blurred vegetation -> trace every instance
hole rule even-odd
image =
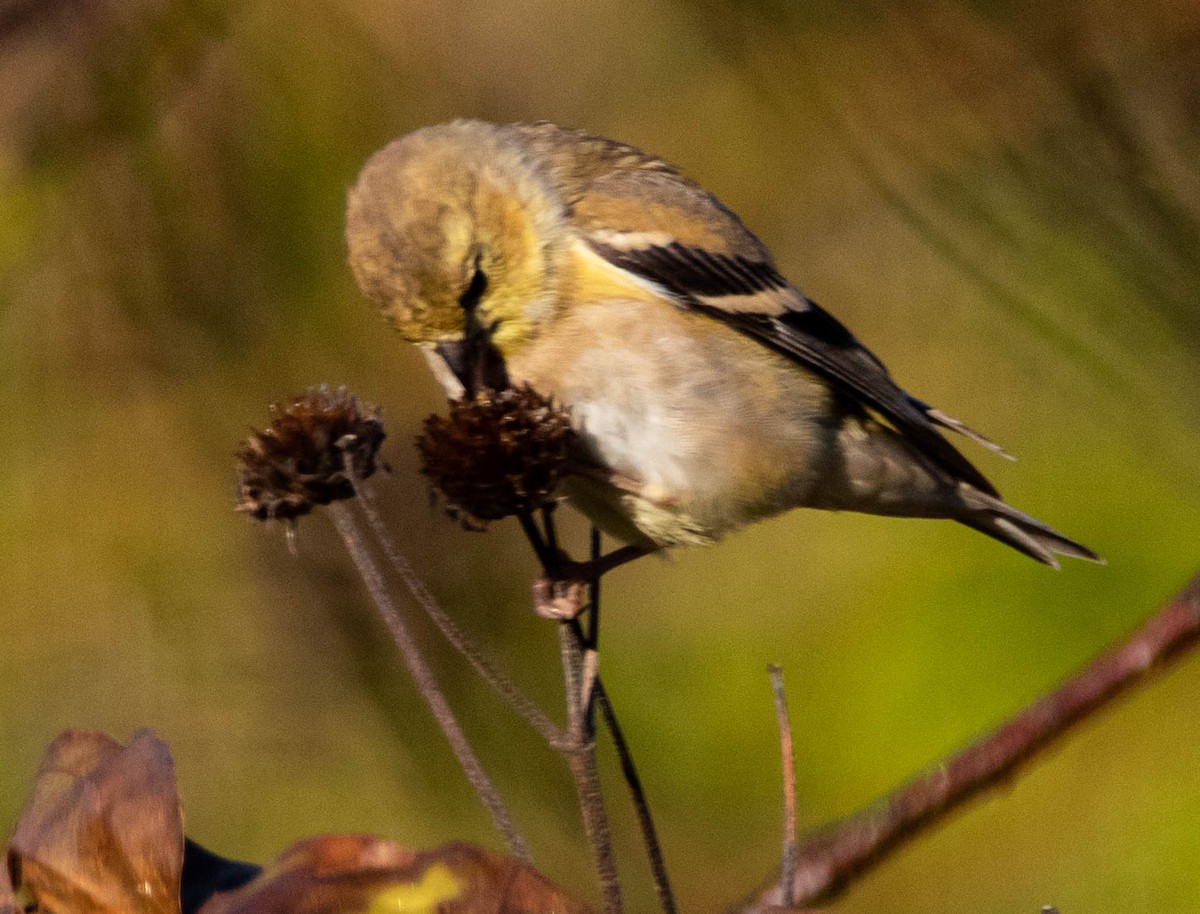
[[[780,661],[788,677],[805,825],[852,810],[1020,706],[1131,625],[1197,568],[1200,547],[1200,6],[1188,0],[1029,2],[752,2],[316,2],[284,5],[235,0],[4,0],[0,5],[0,586],[0,829],[13,823],[43,747],[64,726],[103,728],[122,739],[147,724],[173,745],[190,835],[227,855],[265,861],[295,837],[322,831],[369,831],[426,847],[453,836],[497,846],[481,811],[367,608],[360,588],[323,518],[300,524],[298,551],[232,512],[231,452],[249,424],[265,422],[265,405],[316,382],[344,383],[385,408],[393,476],[379,488],[389,520],[438,595],[550,707],[557,703],[553,633],[528,610],[532,558],[512,527],[467,535],[429,506],[411,439],[440,398],[418,357],[385,329],[351,284],[341,239],[343,194],[369,152],[410,128],[459,116],[554,121],[621,138],[670,158],[721,196],[772,246],[785,272],[852,326],[911,391],[986,431],[1023,459],[1014,466],[973,454],[1011,500],[1108,557],[1105,569],[1072,563],[1058,575],[955,525],[799,512],[742,533],[719,547],[636,564],[607,584],[605,672],[637,753],[685,910],[712,910],[764,876],[777,854],[780,811],[776,736],[764,664]],[[1200,664],[1191,662],[1044,761],[1003,800],[980,805],[887,865],[832,910],[912,912],[1172,911],[1200,909],[1195,826],[1200,811]],[[571,791],[556,757],[503,711],[456,657],[434,649],[441,676],[549,874],[580,890],[592,884]],[[624,871],[637,911],[653,897],[611,756],[605,756]]]

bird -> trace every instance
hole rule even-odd
[[[992,441],[901,389],[880,360],[839,321],[783,276],[767,248],[728,207],[670,163],[627,144],[545,122],[503,125],[459,119],[406,134],[370,156],[347,195],[346,232],[349,264],[360,288],[405,339],[417,345],[450,398],[483,388],[525,384],[568,408],[589,464],[602,471],[574,474],[562,483],[563,495],[601,529],[643,553],[716,542],[733,531],[796,507],[958,521],[1056,569],[1059,555],[1100,562],[1097,553],[1006,503],[988,480],[942,433],[952,431],[1000,453]]]

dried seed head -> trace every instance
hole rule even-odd
[[[365,479],[375,472],[377,451],[385,436],[378,408],[361,402],[344,388],[332,391],[323,385],[293,398],[290,403],[271,405],[271,427],[251,434],[237,451],[237,510],[260,520],[294,520],[316,506],[355,496],[354,489],[346,471],[348,462],[357,479]]]
[[[534,510],[552,502],[556,488],[567,470],[576,439],[568,412],[526,385],[501,391],[481,390],[473,396],[451,402],[449,417],[430,416],[417,442],[422,472],[447,499],[447,513],[467,529],[482,530],[488,521]]]

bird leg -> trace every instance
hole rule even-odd
[[[533,601],[535,612],[539,617],[556,621],[565,621],[577,618],[587,606],[583,600],[585,588],[590,590],[599,580],[601,576],[614,569],[649,553],[651,549],[641,546],[632,545],[619,548],[604,555],[583,562],[570,559],[565,553],[557,551],[553,571],[534,581],[533,589]]]
[[[590,584],[608,572],[654,551],[651,547],[640,545],[625,545],[606,554],[597,556],[583,562],[572,560],[560,553],[560,567],[564,578]]]
[[[610,571],[653,551],[650,547],[639,545],[626,545],[603,555],[599,555],[598,536],[593,539],[592,555],[588,561],[575,561],[559,547],[553,516],[553,505],[542,510],[543,525],[541,529],[529,512],[518,515],[522,528],[530,542],[543,568],[544,575],[535,581],[533,587],[533,603],[536,615],[550,620],[563,621],[576,619],[587,606],[584,600],[584,589],[588,589],[594,603],[600,578]]]

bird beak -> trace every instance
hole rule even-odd
[[[469,321],[465,334],[461,339],[441,341],[434,345],[435,350],[464,388],[469,397],[482,390],[502,390],[509,387],[509,380],[503,358],[492,342],[490,331],[474,321]]]

